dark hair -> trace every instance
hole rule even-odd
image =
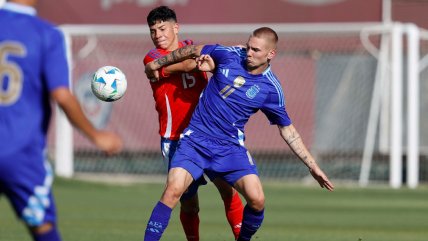
[[[147,17],[147,22],[149,26],[155,25],[157,21],[171,21],[177,22],[177,19],[176,14],[173,10],[166,6],[160,6],[151,10]]]

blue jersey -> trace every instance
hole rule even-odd
[[[59,87],[68,87],[68,67],[66,59],[64,40],[62,33],[52,25],[36,17],[35,9],[12,3],[6,3],[0,11],[0,33],[0,150],[0,156],[9,155],[29,146],[42,149],[46,146],[46,137],[50,115],[50,92]]]
[[[280,83],[269,67],[261,74],[255,75],[249,74],[246,68],[246,49],[238,47],[227,47],[219,45],[205,45],[201,53],[210,55],[214,60],[216,64],[216,68],[214,73],[203,93],[195,110],[190,123],[188,129],[204,133],[212,137],[219,138],[232,141],[243,145],[244,139],[244,127],[251,115],[260,110],[264,113],[272,124],[287,126],[292,123],[285,109],[285,101],[282,89]]]

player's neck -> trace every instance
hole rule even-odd
[[[180,47],[179,45],[179,41],[177,40],[178,41],[174,41],[166,50],[171,52],[172,51],[173,51],[179,48]]]
[[[269,67],[269,63],[265,63],[265,64],[252,68],[248,68],[248,65],[247,68],[248,73],[252,74],[253,75],[257,75],[261,74]]]

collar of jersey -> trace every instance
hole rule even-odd
[[[268,66],[264,72],[263,71],[262,75],[266,75],[270,70],[271,69],[271,65],[269,63]]]
[[[3,9],[20,13],[30,15],[35,16],[37,13],[36,9],[32,7],[10,2],[6,2],[3,6],[2,9]]]

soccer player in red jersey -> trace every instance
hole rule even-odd
[[[163,68],[159,71],[161,79],[158,81],[154,80],[149,81],[153,91],[156,109],[159,115],[159,133],[161,136],[161,149],[163,157],[169,168],[171,159],[175,152],[180,136],[189,123],[192,114],[197,104],[202,91],[205,87],[208,79],[206,73],[192,70],[196,69],[196,63],[193,59],[186,62],[180,63]],[[147,22],[149,26],[151,38],[156,48],[151,50],[144,58],[144,65],[175,50],[184,46],[192,44],[192,40],[179,41],[178,36],[179,28],[175,12],[171,9],[165,6],[161,6],[152,10],[147,17]],[[205,185],[206,181],[202,178],[194,181],[187,191],[181,198],[180,219],[188,241],[199,241],[199,205],[197,191],[199,185]],[[220,193],[225,206],[226,216],[236,239],[239,234],[242,220],[243,210],[242,202],[239,195],[236,190],[224,181],[219,179],[213,181]]]

